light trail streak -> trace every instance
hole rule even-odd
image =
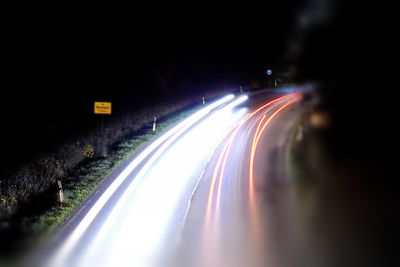
[[[205,266],[209,265],[210,263],[214,264],[220,260],[219,253],[221,249],[219,242],[218,233],[219,233],[216,228],[219,224],[219,220],[223,182],[225,175],[225,170],[230,153],[230,152],[238,133],[243,126],[259,113],[266,112],[268,107],[278,107],[288,101],[283,107],[285,107],[290,104],[294,94],[289,94],[270,101],[264,104],[251,113],[248,113],[228,135],[227,140],[223,147],[221,152],[218,157],[217,162],[214,168],[209,190],[207,201],[203,238],[202,258]],[[266,124],[263,124],[267,117],[263,115],[259,123],[254,137],[252,143],[252,148],[251,165],[253,165],[255,149],[266,126],[283,108],[277,111],[268,119]],[[253,179],[248,179],[249,183],[250,193],[254,195],[254,189]],[[252,212],[254,216],[254,211],[255,205],[253,203]],[[253,167],[251,170],[251,177],[253,177]],[[253,232],[259,232],[258,230]]]
[[[73,250],[76,246],[95,218],[112,196],[127,178],[149,155],[170,138],[183,130],[182,129],[187,128],[196,123],[214,109],[226,103],[235,97],[233,95],[229,95],[211,104],[197,112],[170,130],[155,141],[142,152],[125,168],[105,191],[87,213],[66,240],[56,251],[53,257],[47,262],[47,266],[64,266]]]
[[[254,189],[254,164],[256,151],[259,143],[259,141],[268,124],[272,121],[272,119],[285,109],[300,99],[299,97],[295,97],[277,110],[268,118],[261,128],[262,129],[259,128],[261,124],[265,117],[263,115],[263,117],[259,124],[257,128],[257,130],[253,138],[253,140],[250,157],[249,174],[249,178],[250,192],[253,193]]]
[[[266,128],[275,117],[280,113],[291,105],[299,100],[300,96],[295,95],[294,97],[290,97],[288,102],[284,104],[279,108],[265,121],[267,115],[263,115],[259,122],[253,138],[250,156],[249,165],[249,204],[251,216],[252,233],[254,234],[255,238],[261,236],[262,227],[260,225],[260,218],[257,206],[256,199],[254,181],[255,180],[254,175],[255,157],[256,153],[259,143],[260,139]]]
[[[218,158],[217,163],[214,170],[208,195],[206,214],[206,225],[207,227],[210,223],[212,211],[212,206],[214,198],[215,192],[215,187],[218,180],[216,203],[215,207],[218,209],[220,201],[222,186],[222,182],[224,175],[227,158],[228,158],[230,149],[237,134],[240,128],[255,115],[273,104],[291,97],[293,96],[293,94],[289,94],[270,101],[258,108],[253,112],[245,116],[245,117],[238,125],[228,136],[228,140],[224,146],[221,153]]]

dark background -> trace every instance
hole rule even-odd
[[[236,91],[240,85],[249,86],[256,81],[265,82],[265,70],[271,67],[275,73],[295,68],[293,81],[322,81],[321,91],[326,100],[326,106],[333,111],[335,127],[333,143],[347,152],[380,155],[391,138],[381,138],[392,132],[387,130],[391,125],[387,115],[392,107],[379,100],[385,93],[384,82],[388,82],[388,66],[380,60],[391,55],[386,32],[390,24],[386,15],[390,8],[383,5],[325,0],[288,0],[283,1],[264,1],[260,3],[216,3],[194,2],[187,5],[170,3],[162,5],[156,2],[145,5],[133,4],[128,6],[43,4],[5,6],[2,11],[1,54],[3,68],[1,81],[2,117],[2,147],[5,166],[17,165],[42,152],[51,151],[52,145],[61,143],[96,125],[98,121],[92,114],[93,101],[113,101],[114,116],[161,101],[169,101],[172,97],[189,96],[200,92],[231,88]],[[383,128],[369,127],[379,119],[383,124]]]
[[[179,6],[161,6],[155,2],[151,6],[137,5],[114,7],[94,5],[90,6],[47,5],[16,6],[5,8],[2,26],[2,62],[4,69],[2,74],[3,132],[2,144],[5,166],[26,161],[40,153],[51,151],[53,145],[61,143],[94,126],[99,121],[92,115],[93,101],[112,101],[115,117],[126,111],[131,111],[161,101],[168,101],[175,97],[194,95],[199,92],[225,89],[237,90],[240,85],[246,85],[259,80],[265,82],[264,72],[266,68],[273,68],[282,56],[286,47],[286,37],[293,24],[296,4],[289,1],[285,4],[273,2],[256,6],[237,4],[204,6],[199,4],[189,7]]]
[[[329,111],[332,117],[332,126],[327,134],[326,154],[343,163],[356,173],[363,173],[353,177],[346,198],[351,205],[353,193],[362,192],[361,202],[368,211],[366,222],[374,220],[385,223],[373,228],[376,235],[386,234],[393,235],[397,231],[390,226],[397,201],[394,183],[397,179],[398,152],[397,65],[395,39],[397,35],[395,9],[382,2],[331,0],[283,0],[279,1],[220,3],[190,2],[190,5],[153,2],[147,5],[132,4],[128,6],[47,4],[4,6],[1,12],[1,131],[1,176],[43,153],[51,152],[56,146],[97,126],[99,120],[92,113],[93,101],[113,101],[114,117],[160,102],[213,90],[228,89],[237,90],[240,85],[249,86],[255,82],[266,83],[265,70],[270,67],[276,73],[294,69],[292,78],[294,82],[318,81],[320,94],[324,100],[322,108]],[[371,239],[377,255],[389,251],[389,245],[380,238]],[[336,195],[341,198],[343,192],[338,191]]]

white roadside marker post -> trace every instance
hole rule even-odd
[[[153,130],[152,128],[153,132],[154,132],[156,128],[156,117],[154,117],[153,126]]]
[[[64,202],[64,197],[63,193],[62,184],[61,180],[57,180],[59,191],[59,202],[62,203]]]
[[[202,102],[204,106],[205,103],[205,99],[206,98],[202,97]]]

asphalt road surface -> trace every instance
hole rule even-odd
[[[190,208],[186,218],[184,228],[179,240],[171,266],[292,266],[286,257],[294,259],[293,254],[299,249],[293,241],[296,234],[301,232],[296,230],[296,217],[289,200],[290,196],[288,176],[285,172],[285,161],[287,142],[298,113],[297,109],[293,108],[301,97],[297,95],[286,95],[272,101],[264,99],[263,95],[255,96],[245,116],[226,138],[214,155],[206,169],[191,202]]]
[[[285,167],[285,150],[292,127],[299,113],[300,93],[283,91],[275,92],[265,91],[249,95],[229,96],[208,105],[170,130],[137,153],[114,175],[102,185],[99,189],[46,246],[28,265],[51,266],[230,266],[282,266],[286,255],[298,250],[295,244],[287,239],[296,234],[296,217],[288,200],[290,195]]]

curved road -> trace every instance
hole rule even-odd
[[[282,236],[277,237],[271,232],[280,231],[290,234],[292,226],[281,225],[281,222],[294,221],[284,217],[291,207],[276,199],[285,196],[284,151],[291,128],[299,112],[295,108],[301,99],[300,93],[269,92],[265,91],[247,96],[228,96],[205,107],[171,129],[137,154],[93,195],[77,214],[61,229],[55,240],[49,244],[35,261],[38,266],[209,266],[281,266],[279,252],[286,254],[282,249],[288,249]]]
[[[292,241],[286,240],[283,235],[290,235],[295,232],[295,216],[291,218],[284,217],[295,213],[283,200],[288,198],[287,174],[285,176],[285,152],[287,141],[296,118],[297,111],[293,107],[300,99],[300,95],[290,94],[267,101],[259,96],[249,106],[249,112],[245,116],[231,132],[214,155],[207,168],[192,200],[183,231],[178,242],[171,266],[218,266],[222,267],[251,266],[292,266],[284,258],[292,253],[290,246],[295,246]],[[266,102],[257,103],[261,100]]]

